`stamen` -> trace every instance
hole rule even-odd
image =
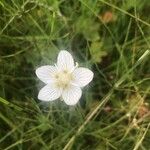
[[[77,62],[75,62],[75,66],[71,69],[70,73],[72,73],[77,67],[78,69],[78,65],[79,66]]]
[[[56,73],[55,78],[58,79],[59,77],[58,73],[57,75]]]
[[[75,66],[76,69],[79,65],[78,62],[75,62],[76,65]]]

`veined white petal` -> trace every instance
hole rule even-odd
[[[61,96],[62,92],[62,89],[58,88],[53,84],[49,84],[47,85],[40,90],[38,95],[38,99],[44,101],[52,101],[57,99]]]
[[[64,90],[62,94],[62,97],[64,101],[67,105],[75,105],[79,100],[81,98],[82,92],[80,88],[80,87],[75,86],[71,85],[69,88]]]
[[[94,75],[92,71],[86,68],[85,68],[79,67],[81,68],[76,68],[73,73],[73,84],[78,85],[76,86],[82,87],[86,86],[88,83],[92,81]]]
[[[72,56],[69,52],[65,50],[61,50],[58,55],[57,61],[57,65],[59,69],[64,70],[64,69],[71,70],[73,67],[74,69],[74,61]]]
[[[57,68],[53,66],[47,65],[46,66],[42,66],[36,69],[36,74],[38,78],[42,81],[47,84],[53,82],[54,80],[54,76],[57,71]]]

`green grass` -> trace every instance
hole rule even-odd
[[[149,0],[124,0],[120,1],[116,0],[22,0],[1,0],[0,3],[0,150],[34,150],[38,149],[43,150],[139,150],[149,150],[150,146],[149,142],[150,136],[150,69],[150,26],[149,11],[150,5]],[[61,49],[67,49],[72,53],[76,61],[82,66],[90,68],[94,73],[94,79],[88,87],[84,88],[82,97],[76,106],[69,107],[63,102],[59,100],[52,102],[42,102],[37,99],[38,91],[43,85],[37,78],[35,74],[35,69],[42,65],[51,64],[55,63],[57,55]]]

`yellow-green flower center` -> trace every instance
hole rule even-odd
[[[65,88],[69,88],[67,87],[71,84],[70,83],[73,78],[72,73],[71,74],[68,70],[64,70],[55,74],[56,84],[56,86],[64,89]]]

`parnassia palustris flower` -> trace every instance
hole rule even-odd
[[[81,98],[82,92],[81,88],[85,86],[90,82],[92,81],[94,75],[92,71],[86,68],[80,67],[79,68],[77,63],[75,64],[72,56],[69,52],[65,50],[61,50],[58,55],[57,59],[57,63],[53,66],[49,65],[42,66],[36,69],[36,74],[38,78],[46,84],[39,92],[38,97],[39,100],[46,101],[52,101],[57,99],[61,97],[67,105],[75,105],[79,100]]]

